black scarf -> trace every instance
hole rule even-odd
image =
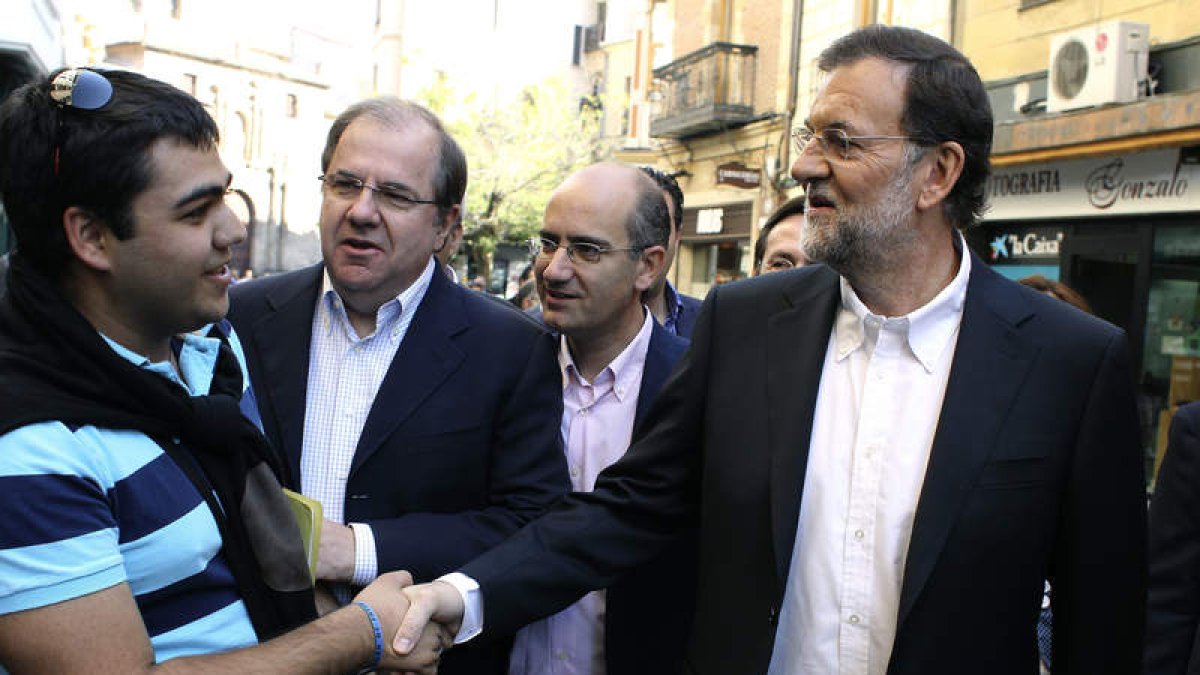
[[[18,254],[12,257],[7,294],[0,294],[0,434],[28,424],[47,421],[140,431],[160,445],[203,495],[220,529],[224,554],[260,641],[315,618],[312,588],[300,534],[278,483],[279,463],[263,436],[238,408],[243,386],[240,365],[220,330],[212,334],[222,340],[210,395],[193,397],[176,384],[135,365],[116,354],[48,278],[36,271]]]

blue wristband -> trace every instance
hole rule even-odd
[[[384,653],[384,635],[380,621],[376,613],[367,603],[360,601],[352,603],[361,608],[366,614],[370,622],[375,641],[373,662],[364,671],[372,670],[378,667],[382,660]]]

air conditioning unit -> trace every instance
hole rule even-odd
[[[1107,21],[1056,35],[1051,39],[1048,72],[1047,112],[1056,112],[1112,103],[1135,101],[1148,78],[1149,24],[1121,21]]]

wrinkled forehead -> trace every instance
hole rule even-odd
[[[822,75],[806,121],[811,128],[819,130],[830,127],[843,128],[852,133],[864,133],[867,129],[873,133],[898,132],[905,105],[905,94],[912,65],[873,57],[866,57],[841,65]]]

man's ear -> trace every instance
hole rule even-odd
[[[455,204],[445,210],[445,215],[438,220],[433,252],[436,253],[441,251],[446,245],[449,234],[457,222],[461,208],[461,204]]]
[[[917,209],[924,210],[939,207],[949,195],[960,177],[965,163],[965,152],[959,143],[952,141],[945,141],[930,150],[928,175],[923,182],[920,192],[917,197]]]
[[[657,277],[665,262],[666,250],[662,245],[655,245],[642,250],[638,263],[638,274],[635,280],[635,288],[641,292],[649,289]]]
[[[116,238],[107,225],[89,210],[76,206],[70,206],[63,212],[63,226],[67,241],[75,257],[86,267],[100,271],[110,271],[112,264],[111,258],[112,252],[111,247]]]

